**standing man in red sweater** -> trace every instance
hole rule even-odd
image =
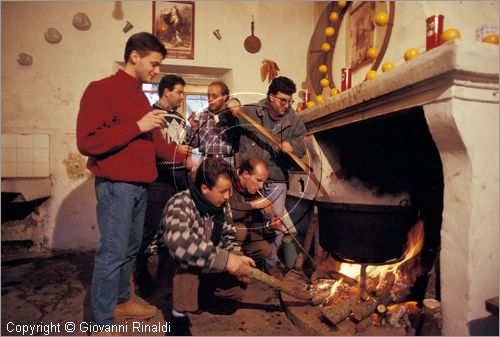
[[[138,250],[141,244],[146,204],[146,185],[157,179],[156,157],[169,161],[184,161],[191,151],[187,148],[179,148],[163,140],[160,130],[165,124],[164,113],[160,110],[152,110],[148,101],[141,88],[143,82],[151,82],[159,72],[162,61],[166,55],[166,48],[151,34],[142,32],[132,35],[127,41],[124,54],[125,64],[122,70],[104,79],[90,83],[86,89],[81,100],[77,123],[77,144],[80,152],[88,157],[87,168],[95,174],[95,189],[97,200],[97,220],[101,236],[100,242],[96,251],[91,290],[92,322],[92,332],[96,335],[109,335],[115,322],[115,317],[130,318],[150,318],[158,312],[156,307],[133,301],[130,297],[130,278]]]

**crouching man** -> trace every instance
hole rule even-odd
[[[231,171],[229,164],[225,160],[218,158],[208,158],[201,163],[197,171],[194,184],[189,189],[176,194],[167,202],[161,222],[164,242],[177,263],[177,267],[173,280],[173,297],[171,327],[171,335],[190,335],[189,322],[186,314],[199,311],[198,299],[211,294],[224,299],[238,300],[243,297],[248,280],[244,275],[248,266],[256,267],[254,261],[250,258],[242,255],[241,248],[236,239],[236,232],[232,219],[231,211],[228,201],[230,197],[232,184]]]
[[[233,194],[230,199],[230,204],[235,225],[237,232],[237,238],[243,249],[245,255],[252,258],[256,263],[258,267],[261,267],[265,259],[271,255],[271,246],[267,240],[276,236],[275,230],[282,225],[281,220],[277,216],[273,214],[272,204],[267,198],[263,197],[263,187],[268,178],[269,173],[267,165],[262,159],[256,158],[243,160],[237,170],[236,176],[233,182]],[[270,222],[264,217],[264,213],[274,215]]]

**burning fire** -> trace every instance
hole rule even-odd
[[[405,273],[399,270],[403,265],[416,257],[420,252],[423,246],[424,238],[423,221],[419,220],[411,229],[408,233],[406,247],[403,254],[404,258],[399,262],[392,264],[377,266],[367,266],[367,277],[379,281],[377,282],[381,287],[383,282],[386,278],[387,274],[391,273],[395,275],[395,285],[400,285],[402,281],[409,286],[412,285]],[[359,264],[342,263],[340,266],[339,272],[353,279],[359,279],[361,268]],[[331,295],[333,295],[338,287],[343,281],[343,279],[339,279],[331,288]]]

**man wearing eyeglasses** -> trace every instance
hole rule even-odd
[[[273,208],[280,217],[284,216],[288,177],[288,171],[291,161],[287,154],[293,153],[299,157],[305,156],[306,148],[303,138],[307,131],[301,119],[291,107],[294,102],[292,97],[296,90],[295,82],[286,77],[281,76],[274,78],[268,89],[266,98],[254,104],[242,106],[242,111],[269,131],[277,140],[281,141],[281,147],[277,148],[275,144],[242,118],[239,116],[240,136],[239,152],[242,161],[254,158],[260,158],[267,164],[269,171],[269,176],[264,188],[265,195],[272,203]],[[278,250],[281,245],[283,234],[278,232],[271,240],[271,254],[265,261],[265,269],[267,273],[282,279],[283,275],[279,267]],[[271,220],[272,215],[264,214]]]

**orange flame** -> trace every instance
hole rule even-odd
[[[423,221],[419,220],[411,229],[408,233],[407,238],[407,242],[405,250],[403,254],[404,258],[399,262],[392,264],[377,266],[367,266],[367,277],[383,279],[387,273],[395,273],[402,264],[418,255],[423,247],[424,239]],[[339,271],[343,274],[355,279],[359,278],[361,269],[361,265],[357,264],[341,263]]]
[[[341,278],[333,284],[330,291],[330,296],[333,296],[335,293],[338,287],[342,284],[343,280],[343,278]]]

